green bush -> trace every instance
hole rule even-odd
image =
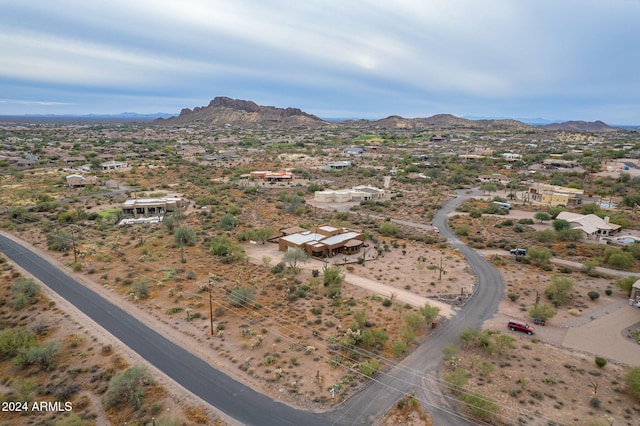
[[[229,299],[233,306],[237,307],[242,306],[248,307],[252,304],[255,297],[255,293],[256,289],[253,287],[248,287],[239,287],[233,290],[229,295]]]
[[[139,409],[142,405],[144,395],[148,387],[154,383],[153,378],[145,366],[132,366],[126,370],[118,373],[111,379],[107,390],[104,397],[104,403],[106,408],[117,407],[121,407],[125,404],[129,404],[132,408]]]
[[[13,297],[13,304],[14,309],[19,310],[28,304],[33,304],[37,302],[37,296],[40,291],[40,286],[32,279],[22,278],[18,278],[11,288],[11,290]]]
[[[607,364],[607,360],[605,358],[598,356],[595,357],[595,362],[597,366],[601,368],[605,366]]]
[[[595,291],[589,291],[588,293],[588,297],[593,301],[594,301],[600,297],[600,296],[599,292]]]

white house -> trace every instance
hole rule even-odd
[[[602,236],[607,236],[619,231],[622,226],[615,224],[610,224],[608,216],[603,219],[596,215],[592,214],[585,215],[563,211],[555,218],[565,220],[571,224],[572,228],[579,229],[585,233],[588,238],[593,237],[598,238]]]

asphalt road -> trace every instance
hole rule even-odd
[[[250,425],[369,425],[379,418],[404,395],[412,394],[426,406],[438,426],[475,425],[462,417],[452,406],[437,379],[438,370],[442,365],[442,350],[447,344],[455,343],[461,330],[468,327],[478,327],[496,312],[503,295],[503,284],[499,272],[484,258],[459,240],[448,226],[447,215],[460,205],[465,197],[461,192],[459,197],[447,202],[434,218],[433,225],[438,226],[442,235],[448,238],[450,244],[464,255],[477,276],[477,286],[473,296],[462,309],[433,332],[427,342],[418,348],[400,364],[388,371],[336,410],[321,414],[305,412],[271,399],[232,379],[189,352],[171,342],[124,311],[33,252],[0,234],[0,251],[80,310],[138,354],[191,392],[238,421]],[[421,228],[428,225],[412,224]]]
[[[466,191],[460,191],[457,198],[448,201],[433,219],[433,225],[439,228],[442,236],[446,237],[450,245],[458,250],[463,254],[474,271],[477,278],[475,292],[463,308],[456,311],[455,315],[434,330],[425,343],[399,364],[362,391],[334,413],[340,424],[361,425],[371,424],[379,418],[404,395],[411,394],[427,408],[437,426],[448,426],[474,425],[478,423],[465,419],[456,407],[448,403],[453,400],[448,397],[438,379],[438,370],[443,364],[443,349],[446,345],[457,342],[460,332],[467,327],[480,327],[482,323],[496,312],[503,297],[503,282],[499,271],[482,256],[463,243],[448,226],[448,214],[454,211],[467,197]],[[432,226],[392,220],[394,222],[428,229]]]
[[[0,251],[12,260],[92,319],[142,357],[187,389],[204,400],[242,423],[250,425],[294,425],[317,426],[329,424],[327,420],[315,414],[295,409],[282,403],[275,401],[232,379],[184,349],[171,342],[158,333],[146,326],[122,309],[108,301],[25,247],[0,234]]]

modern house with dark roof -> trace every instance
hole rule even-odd
[[[285,235],[279,238],[279,251],[286,251],[291,248],[299,248],[306,252],[309,257],[319,258],[332,257],[341,254],[349,255],[358,253],[363,246],[364,242],[364,234],[344,228],[339,228],[329,225],[320,225],[312,228],[312,229]]]

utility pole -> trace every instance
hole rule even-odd
[[[212,288],[214,284],[214,283],[220,281],[221,278],[219,276],[210,273],[209,276],[208,280],[208,284],[210,315],[210,325],[211,333],[212,337],[214,335],[213,318],[212,296]]]

